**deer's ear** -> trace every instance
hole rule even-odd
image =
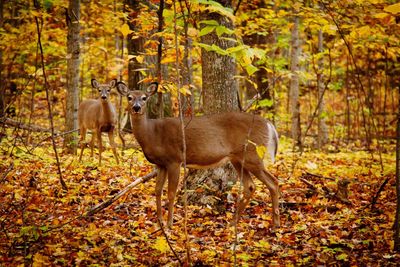
[[[146,90],[146,91],[149,96],[153,95],[157,92],[158,88],[158,83],[156,82],[152,82]]]
[[[121,95],[126,96],[128,95],[129,91],[129,90],[125,83],[121,81],[119,83],[118,81],[116,85],[117,89],[117,90]]]
[[[114,80],[111,80],[109,84],[110,88],[114,88],[117,84],[117,79],[112,79]]]
[[[96,79],[91,79],[91,84],[93,88],[98,88],[99,86],[99,84]]]

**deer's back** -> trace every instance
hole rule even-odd
[[[185,118],[186,154],[187,165],[196,168],[205,168],[219,165],[230,160],[234,157],[242,157],[244,145],[248,142],[247,139],[258,145],[266,145],[268,140],[268,131],[267,127],[268,121],[259,116],[245,113],[233,112],[190,118]],[[147,154],[151,156],[155,154],[154,159],[148,157],[149,161],[153,163],[162,165],[169,161],[182,161],[182,134],[180,128],[180,122],[178,118],[166,118],[168,119],[153,120],[152,127],[152,137],[150,149]],[[255,145],[248,145],[246,151],[249,153],[255,153]]]

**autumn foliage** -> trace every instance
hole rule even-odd
[[[81,1],[79,100],[95,97],[97,92],[89,85],[93,77],[104,83],[114,78],[129,82],[129,64],[133,61],[141,67],[135,70],[142,78],[140,85],[158,79],[160,90],[168,98],[172,116],[178,114],[178,93],[192,99],[191,113],[203,114],[201,68],[201,53],[214,53],[232,57],[237,65],[238,96],[242,109],[258,113],[274,122],[281,137],[276,164],[266,166],[280,180],[281,229],[272,228],[271,200],[267,188],[256,180],[257,192],[237,224],[233,225],[238,197],[243,193],[239,182],[231,190],[215,195],[223,204],[222,211],[197,203],[184,208],[180,201],[176,206],[173,228],[161,230],[156,218],[155,180],[139,184],[107,208],[89,216],[87,212],[95,206],[109,199],[133,181],[153,171],[154,167],[148,163],[129,130],[125,129],[126,149],[122,151],[122,143],[118,140],[119,165],[115,161],[109,143],[105,143],[102,166],[98,167],[98,151],[92,159],[87,148],[80,163],[77,156],[66,153],[64,146],[65,133],[66,99],[66,61],[71,57],[66,50],[68,0],[22,1],[1,1],[0,33],[0,266],[183,266],[188,249],[192,266],[380,266],[398,266],[400,254],[394,250],[393,232],[396,209],[395,148],[397,114],[399,109],[400,4],[390,0],[322,1],[232,1],[231,7],[222,6],[219,1],[192,0],[176,2],[177,14],[173,10],[173,1],[165,1],[163,31],[158,32],[158,9],[161,1],[137,1],[137,9],[132,9],[128,1]],[[299,80],[299,115],[301,138],[299,146],[291,137],[290,83],[295,75]],[[192,84],[178,85],[176,58],[183,70],[188,37],[191,42],[190,51]],[[290,54],[293,39],[294,17],[299,17],[298,36],[300,45],[299,70],[294,73],[290,71]],[[201,38],[210,34],[233,41],[235,45],[227,49],[202,43]],[[128,119],[124,111],[126,102],[111,90],[111,101],[115,104],[122,127]],[[201,19],[204,12],[214,12],[232,21],[233,30],[214,21]],[[326,122],[328,138],[322,145],[318,138],[320,121]],[[157,72],[156,56],[160,37],[163,41],[160,76]],[[141,51],[135,54],[130,52],[134,40],[140,40]],[[52,111],[55,136],[50,134],[49,105]],[[187,216],[188,245],[183,230],[185,211]],[[39,48],[37,36],[41,36],[43,54]],[[60,185],[60,176],[68,187],[67,191]],[[52,140],[60,157],[57,163]],[[184,195],[181,183],[178,198]],[[208,190],[205,184],[197,193]],[[324,110],[319,108],[324,98]]]

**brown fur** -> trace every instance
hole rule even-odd
[[[99,90],[100,97],[97,99],[89,99],[82,102],[79,107],[78,112],[78,119],[80,131],[81,152],[80,154],[79,161],[81,161],[85,145],[84,145],[87,130],[92,130],[93,133],[91,143],[91,155],[93,158],[93,149],[95,136],[97,137],[99,149],[99,165],[101,165],[101,156],[103,148],[102,145],[101,133],[104,132],[108,133],[109,138],[116,161],[119,163],[118,156],[116,150],[116,145],[114,141],[114,129],[117,122],[117,115],[114,107],[109,99],[109,95],[111,88],[115,87],[116,80],[114,80],[108,84],[98,84],[96,80],[92,80],[92,86]]]
[[[271,123],[259,116],[245,113],[230,112],[219,114],[185,119],[186,163],[188,168],[207,168],[216,167],[229,161],[232,163],[238,173],[243,173],[243,179],[244,193],[238,208],[239,215],[249,202],[255,190],[255,186],[250,174],[254,175],[267,186],[271,194],[273,205],[273,222],[275,226],[280,226],[278,201],[279,193],[278,180],[264,168],[263,160],[258,155],[254,144],[268,147],[268,142],[272,142],[275,149],[277,138],[275,129],[272,136],[267,125]],[[175,196],[179,182],[179,169],[183,161],[183,143],[180,120],[176,118],[152,119],[145,118],[146,100],[155,93],[155,88],[149,94],[141,91],[129,91],[123,83],[118,83],[117,88],[121,94],[128,96],[129,104],[128,109],[130,113],[133,132],[147,159],[158,167],[159,173],[156,183],[156,192],[157,214],[160,221],[162,221],[161,199],[162,189],[168,176],[168,225],[172,226],[173,214],[173,207]]]

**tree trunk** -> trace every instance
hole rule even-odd
[[[66,20],[68,25],[67,46],[67,87],[66,110],[66,131],[70,131],[78,129],[77,113],[79,102],[79,78],[80,56],[80,45],[79,40],[80,26],[79,22],[80,16],[80,0],[70,0],[69,3],[68,11]],[[76,154],[77,148],[77,132],[65,136],[64,144],[67,153]]]
[[[292,117],[291,131],[294,144],[302,149],[301,136],[300,112],[299,91],[299,74],[298,76],[299,68],[299,60],[301,47],[299,41],[299,17],[295,15],[294,19],[294,23],[292,31],[291,63],[290,66],[291,73],[290,90],[290,105]]]
[[[238,110],[238,100],[237,98],[238,84],[234,77],[236,73],[236,62],[232,57],[224,56],[214,52],[208,52],[203,49],[201,57],[202,61],[202,79],[203,83],[202,94],[204,113],[211,114]],[[190,170],[188,178],[188,190],[194,192],[188,194],[188,199],[189,203],[200,203],[206,205],[210,205],[217,210],[224,210],[224,194],[233,183],[229,182],[237,179],[237,175],[232,165],[228,164],[220,168],[204,170]],[[223,49],[234,46],[234,43],[223,38],[219,38],[214,32],[201,37],[202,43],[209,45],[216,45]],[[227,18],[215,13],[207,13],[204,18],[206,20],[216,20],[219,24],[232,29],[234,24]]]
[[[396,153],[396,190],[397,200],[396,213],[394,229],[395,229],[394,234],[394,247],[397,252],[400,252],[400,97],[399,98],[399,101],[397,119],[397,132]],[[399,96],[400,96],[400,89],[399,90]]]
[[[326,124],[324,115],[325,111],[325,102],[323,96],[325,89],[323,83],[323,69],[324,71],[323,63],[323,59],[320,55],[318,62],[317,81],[317,85],[318,91],[317,98],[319,102],[318,113],[318,135],[317,139],[318,145],[318,149],[321,149],[328,141],[328,129]],[[323,53],[323,35],[322,30],[319,30],[318,35],[318,52],[319,54]]]
[[[4,51],[0,50],[0,81],[2,81],[0,85],[0,119],[4,114],[5,102],[4,98],[5,94],[5,81],[3,78],[3,52]],[[4,0],[0,0],[0,28],[4,27],[3,26],[4,10]]]

